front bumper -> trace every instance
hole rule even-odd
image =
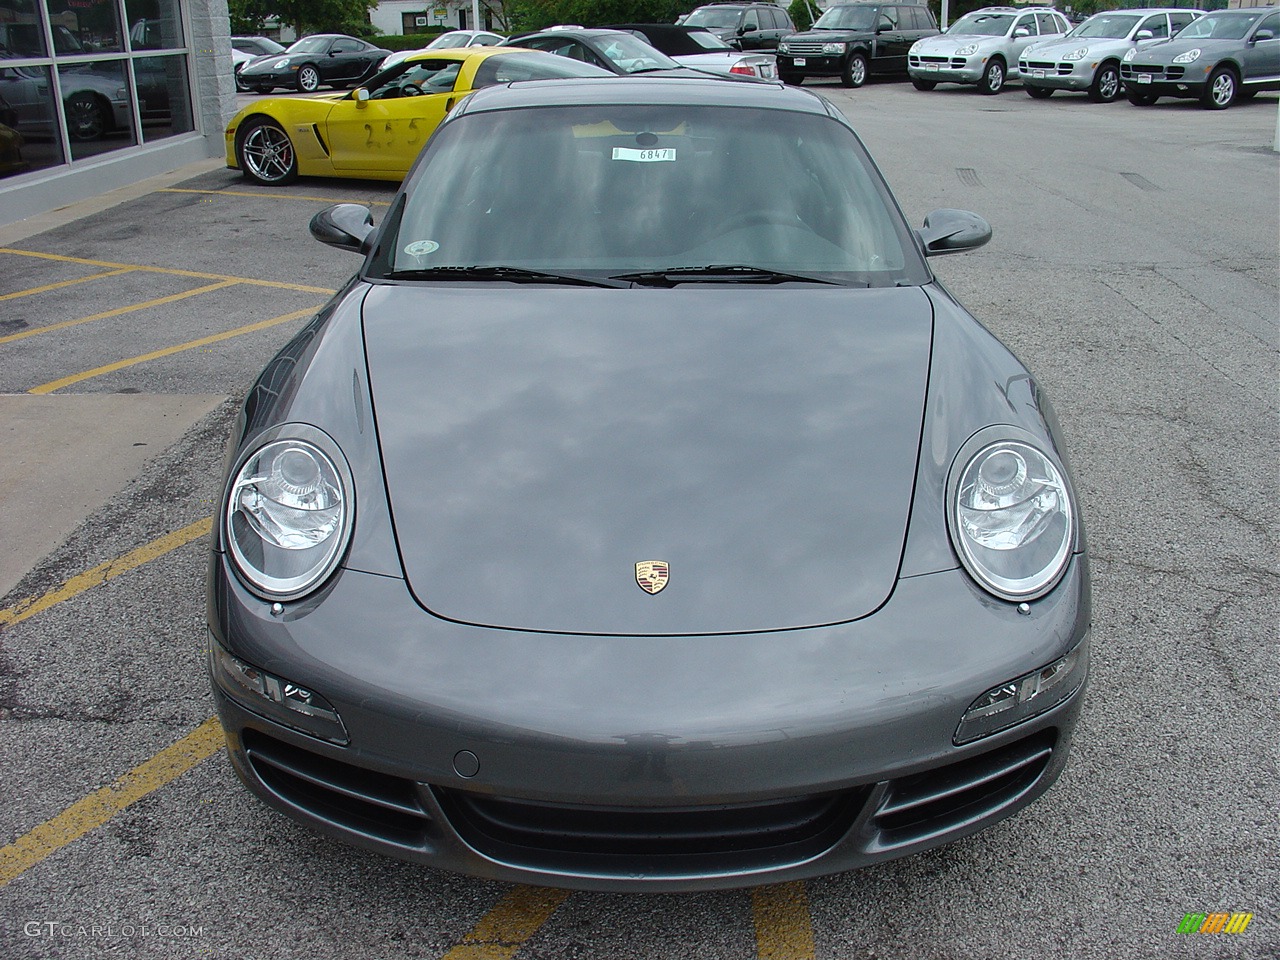
[[[777,70],[780,75],[791,75],[820,77],[839,76],[843,72],[846,59],[845,55],[826,56],[822,55],[789,55],[778,53],[777,58]]]
[[[908,61],[908,73],[911,78],[929,81],[969,84],[976,84],[981,80],[987,61],[985,57],[953,58],[935,58],[910,55]]]
[[[1212,67],[1202,67],[1198,64],[1184,65],[1159,65],[1126,63],[1121,65],[1121,78],[1128,90],[1158,96],[1199,97],[1205,88]]]
[[[1087,91],[1091,86],[1095,77],[1096,66],[1087,61],[1072,62],[1068,61],[1023,61],[1018,64],[1018,74],[1025,85],[1054,90]]]
[[[1063,770],[1084,686],[1052,710],[961,748],[951,742],[961,715],[982,691],[1050,662],[1088,640],[1087,561],[1077,557],[1062,584],[1025,614],[981,595],[958,570],[902,580],[889,603],[872,617],[842,626],[768,634],[628,639],[522,633],[451,625],[421,611],[400,579],[342,571],[317,600],[305,601],[279,615],[240,587],[219,556],[211,569],[211,638],[233,655],[319,692],[340,713],[349,742],[341,747],[266,718],[215,671],[214,691],[234,768],[246,785],[267,803],[326,834],[403,859],[497,880],[602,890],[688,890],[776,882],[850,869],[949,842],[1004,818],[1041,795]]]

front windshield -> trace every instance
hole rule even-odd
[[[627,74],[639,73],[662,69],[678,68],[680,64],[655,49],[647,43],[629,33],[620,33],[597,40],[599,53]]]
[[[563,274],[613,276],[638,272],[739,265],[880,287],[924,282],[928,275],[904,221],[858,140],[846,126],[826,116],[765,109],[694,106],[609,105],[548,107],[466,114],[442,127],[407,186],[407,200],[397,227],[394,218],[371,266],[370,277],[412,277],[433,269],[496,266]]]
[[[451,31],[442,34],[428,44],[424,49],[442,49],[452,47],[464,47],[470,38],[470,34],[462,31]]]
[[[813,24],[813,29],[828,30],[871,30],[875,20],[875,8],[863,6],[837,6],[830,8],[819,17]]]
[[[314,54],[326,52],[330,43],[329,39],[324,37],[306,37],[297,41],[287,48],[287,53],[294,54]]]
[[[949,35],[958,36],[1003,36],[1007,33],[1014,18],[1014,14],[992,14],[979,12],[968,14],[956,22],[945,32]]]
[[[1211,13],[1194,21],[1177,34],[1177,39],[1211,39],[1234,40],[1242,39],[1246,35],[1253,24],[1261,15],[1260,12],[1249,14],[1232,13],[1217,14]]]
[[[736,29],[741,15],[741,11],[732,9],[720,8],[705,8],[693,11],[684,21],[684,25],[693,26],[699,26],[714,29]]]
[[[734,49],[724,41],[714,34],[703,30],[697,30],[688,32],[688,37],[701,48],[708,50],[721,51]]]
[[[1105,39],[1126,39],[1141,19],[1137,16],[1126,16],[1107,13],[1095,15],[1082,23],[1067,35],[1072,38]]]

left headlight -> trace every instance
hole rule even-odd
[[[348,543],[354,519],[353,487],[350,470],[338,448],[324,435],[312,428],[298,431],[312,434],[314,438],[279,434],[241,458],[226,492],[224,536],[235,570],[249,589],[268,600],[293,600],[317,588],[336,569]]]
[[[844,53],[846,49],[846,44],[842,42],[828,42],[823,44],[822,49],[823,53],[827,55],[839,55]]]
[[[1199,58],[1202,51],[1198,48],[1194,48],[1174,57],[1172,62],[1178,64],[1188,64],[1193,62]]]
[[[966,569],[983,588],[1000,598],[1012,601],[1030,600],[1045,594],[1055,586],[1067,567],[1076,539],[1076,512],[1064,474],[1049,456],[1028,442],[1006,439],[988,443],[953,470],[948,515],[953,543]]]
[[[1063,60],[1068,61],[1078,61],[1084,59],[1088,54],[1089,48],[1086,46],[1077,49],[1067,53],[1063,56]]]
[[[978,45],[976,42],[972,42],[956,50],[954,55],[961,57],[966,57],[975,54],[978,50]]]

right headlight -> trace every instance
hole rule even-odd
[[[349,540],[354,518],[353,485],[349,468],[336,445],[318,430],[291,424],[288,435],[281,432],[240,459],[226,492],[224,535],[234,569],[249,589],[268,600],[293,600],[318,587],[336,569]]]
[[[955,51],[955,55],[961,57],[966,57],[975,54],[978,50],[978,45],[976,42],[972,42],[960,48]]]
[[[1003,439],[988,443],[961,463],[958,458],[949,487],[948,517],[952,540],[965,568],[983,588],[1000,598],[1016,602],[1036,598],[1050,591],[1062,576],[1072,555],[1076,538],[1076,512],[1064,474],[1049,456],[1026,441]]]

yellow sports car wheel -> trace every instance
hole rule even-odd
[[[272,120],[260,118],[249,123],[241,134],[238,141],[238,158],[240,166],[246,177],[264,185],[279,185],[293,181],[298,175],[296,156],[292,144],[284,130]]]

